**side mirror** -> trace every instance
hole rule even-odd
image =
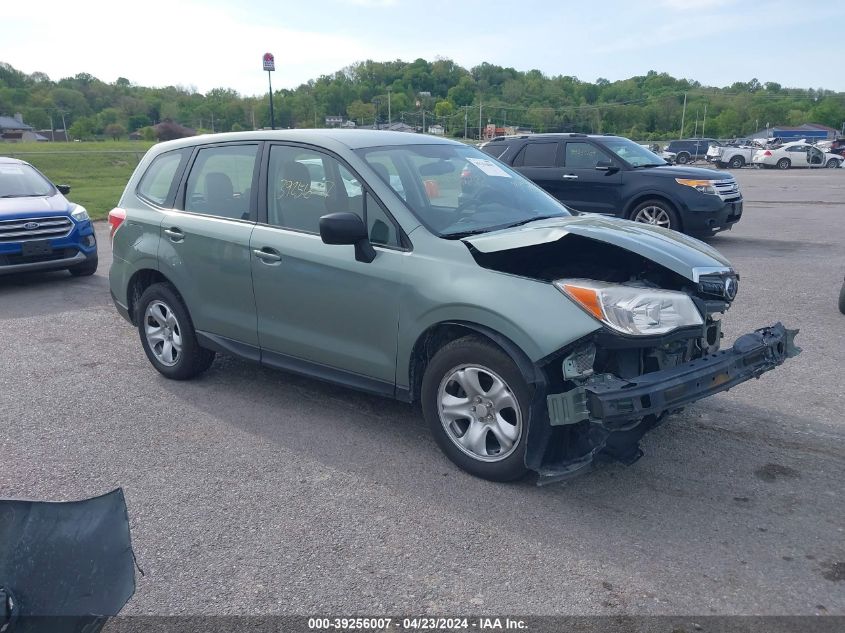
[[[357,261],[369,263],[375,259],[376,252],[370,242],[366,227],[360,217],[354,213],[344,212],[323,215],[319,221],[320,235],[323,243],[330,245],[355,245],[355,257]]]
[[[64,184],[59,184],[61,185],[56,185],[56,188],[61,194],[66,195],[70,193],[71,189],[72,188],[68,185]]]
[[[596,163],[595,169],[598,171],[604,171],[610,173],[615,173],[619,169],[609,160],[601,160]]]

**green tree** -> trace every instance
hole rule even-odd
[[[88,140],[94,137],[95,133],[95,126],[96,122],[90,117],[81,117],[75,121],[69,128],[68,131],[71,137],[77,140]]]
[[[116,141],[126,134],[126,130],[121,124],[117,123],[113,123],[106,126],[104,132],[106,135]]]

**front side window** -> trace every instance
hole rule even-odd
[[[258,145],[238,145],[203,148],[199,151],[190,172],[186,187],[184,210],[231,219],[245,220],[249,218],[252,186],[258,149]]]
[[[297,231],[318,234],[320,217],[329,213],[348,212],[358,215],[367,226],[371,242],[378,245],[399,246],[399,233],[394,223],[373,197],[367,192],[359,179],[342,163],[330,155],[304,148],[277,145],[271,148],[268,170],[268,224]]]
[[[604,153],[590,143],[582,142],[567,142],[565,153],[565,166],[570,169],[594,169],[598,162],[608,160]]]
[[[33,197],[53,196],[56,192],[52,184],[34,168],[27,164],[19,163],[0,163],[0,198]]]
[[[423,224],[437,235],[448,239],[512,226],[543,218],[570,216],[567,208],[523,176],[472,147],[449,144],[409,144],[405,145],[361,149],[357,151],[378,174],[384,169],[377,166],[390,165],[395,174],[386,173],[388,184],[403,198],[410,209]]]

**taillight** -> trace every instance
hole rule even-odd
[[[772,152],[768,150],[766,150],[763,155],[769,157],[767,156],[772,156]]]
[[[113,208],[108,215],[108,220],[110,227],[110,238],[113,239],[115,233],[124,221],[126,217],[126,211],[121,208]]]

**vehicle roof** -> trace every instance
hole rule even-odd
[[[609,134],[589,134],[572,132],[570,133],[544,133],[517,135],[512,135],[500,137],[496,137],[490,140],[487,144],[498,143],[505,143],[515,141],[533,139],[548,139],[557,140],[563,138],[590,138],[595,139],[622,138],[617,135]]]
[[[211,134],[189,137],[159,144],[162,150],[199,144],[249,140],[280,141],[294,141],[306,143],[323,144],[328,141],[342,145],[350,149],[396,145],[417,144],[421,145],[440,144],[465,145],[460,142],[425,134],[380,130],[328,129],[289,129],[285,130],[265,130]]]
[[[16,158],[0,156],[0,163],[7,164],[28,164],[26,162]]]

